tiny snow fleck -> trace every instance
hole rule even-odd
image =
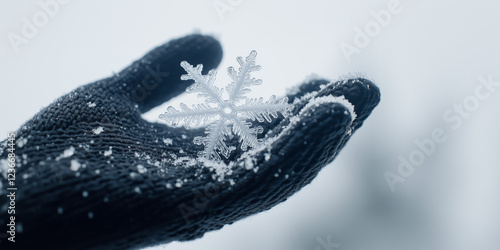
[[[134,189],[134,193],[135,192],[139,194],[142,194],[142,192],[140,188],[139,187],[135,187]]]
[[[187,136],[184,134],[181,135],[182,139],[187,139]]]
[[[182,186],[182,181],[179,179],[177,179],[177,183],[176,181],[175,185],[178,189],[179,188]]]
[[[109,200],[109,198],[108,197],[104,197],[103,200],[106,204]]]
[[[18,139],[16,143],[19,148],[22,148],[25,144],[26,146],[26,144],[28,140],[27,138],[22,138]]]
[[[265,160],[265,161],[269,161],[269,160],[271,157],[271,153],[266,153],[264,154]]]
[[[135,178],[137,175],[137,173],[133,172],[131,172],[130,175],[131,178]]]
[[[162,141],[168,146],[173,144],[173,140],[169,138],[166,138]]]
[[[288,179],[289,177],[289,175],[287,173],[285,176],[285,179]]]
[[[181,149],[180,148],[179,153],[183,154],[181,153],[184,153],[184,151],[185,150]]]
[[[91,210],[88,214],[88,218],[91,219],[94,217],[93,211],[92,213]]]
[[[57,214],[62,214],[63,212],[63,208],[62,207],[58,207],[57,212],[59,213]]]
[[[223,162],[216,162],[207,159],[201,158],[199,160],[205,168],[209,168],[210,171],[214,171],[215,173],[216,174],[212,176],[213,179],[217,179],[219,181],[223,181],[226,175],[230,175],[232,174],[232,170],[233,164],[232,162],[228,164],[228,165]]]
[[[143,174],[147,172],[147,170],[144,166],[140,165],[137,165],[137,167],[138,173]]]
[[[70,170],[75,171],[77,171],[81,166],[81,164],[76,160],[71,160],[71,163]]]
[[[96,107],[96,103],[90,102],[87,103],[88,107],[92,108],[95,107]]]
[[[245,160],[245,168],[248,170],[252,169],[254,166],[254,164],[251,158],[249,157],[248,156]]]
[[[25,173],[25,174],[22,175],[23,180],[24,179],[26,179],[30,176],[29,175]]]
[[[134,156],[137,158],[141,157],[140,156],[140,154],[136,152],[134,152]]]
[[[88,197],[89,193],[87,191],[83,191],[82,194],[83,197]]]
[[[169,183],[167,183],[166,186],[167,189],[172,189],[172,185]]]
[[[104,130],[102,126],[100,126],[92,130],[94,134],[98,135],[104,131],[102,130]]]
[[[69,157],[73,155],[75,151],[75,148],[73,146],[69,146],[71,147],[63,151],[63,153],[54,160],[59,161],[60,159]]]
[[[229,182],[232,187],[235,183],[236,182],[232,179],[230,179]]]
[[[23,232],[23,227],[22,223],[20,223],[16,226],[16,230],[21,233]]]
[[[96,169],[95,172],[95,174],[100,174],[100,170],[98,169]]]
[[[276,177],[279,177],[279,175],[280,174],[276,173],[275,172],[274,177],[278,178]]]
[[[352,131],[353,131],[351,127],[347,133],[348,136],[351,136],[352,135]]]
[[[112,147],[111,145],[107,151],[104,151],[104,156],[108,156],[112,154]]]
[[[94,142],[94,140],[91,140],[90,143],[93,144]]]

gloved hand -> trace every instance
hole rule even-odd
[[[15,153],[17,158],[15,211],[17,231],[15,244],[3,238],[0,249],[126,249],[143,247],[180,240],[191,240],[245,217],[269,209],[283,201],[312,181],[319,171],[334,158],[379,102],[380,96],[378,88],[368,80],[359,78],[332,83],[324,80],[313,80],[302,85],[288,99],[295,104],[292,113],[287,119],[281,116],[272,123],[263,123],[265,135],[276,138],[268,148],[243,152],[239,148],[223,163],[216,164],[206,161],[196,161],[197,153],[204,148],[193,143],[193,138],[204,134],[203,128],[188,130],[145,121],[140,114],[184,92],[191,82],[180,80],[180,76],[185,73],[179,64],[183,59],[194,65],[203,63],[205,70],[217,67],[222,57],[221,45],[211,36],[191,35],[168,42],[153,50],[121,72],[111,77],[80,87],[43,109],[17,131]],[[2,193],[0,197],[0,224],[4,229],[9,220],[7,210],[9,201],[6,196],[7,140],[0,147]],[[344,96],[349,103],[338,101],[340,96]],[[237,137],[228,143],[237,144]]]

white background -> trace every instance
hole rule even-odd
[[[333,163],[326,167],[313,182],[287,201],[266,212],[245,219],[191,242],[168,244],[157,249],[237,249],[241,250],[314,249],[318,244],[315,238],[329,236],[344,249],[498,249],[500,244],[500,205],[498,193],[500,189],[500,121],[499,116],[500,90],[493,94],[454,131],[442,117],[444,112],[473,94],[480,76],[487,77],[490,73],[496,81],[500,81],[500,18],[498,1],[421,1],[401,0],[402,9],[359,54],[353,54],[349,63],[339,48],[341,43],[353,43],[356,27],[363,28],[374,19],[370,12],[386,10],[389,0],[341,1],[336,0],[296,1],[232,0],[236,5],[220,19],[211,0],[158,1],[72,1],[64,5],[28,43],[19,45],[17,54],[7,37],[12,32],[20,35],[24,17],[30,20],[42,9],[36,1],[0,1],[0,138],[5,138],[8,131],[15,130],[25,121],[56,98],[79,86],[108,76],[120,70],[152,48],[171,39],[196,31],[217,36],[224,48],[224,55],[217,83],[222,86],[228,79],[223,72],[229,66],[236,64],[234,57],[247,54],[253,49],[258,51],[258,62],[263,68],[259,75],[265,83],[254,89],[254,95],[267,97],[272,94],[281,94],[313,73],[329,79],[355,72],[361,72],[378,84],[382,93],[382,102]],[[400,156],[406,157],[417,148],[413,140],[428,138],[435,128],[444,128],[447,138],[405,182],[397,184],[393,194],[383,176],[386,171],[397,172]],[[183,96],[150,112],[145,118],[153,120],[168,106],[193,97]]]

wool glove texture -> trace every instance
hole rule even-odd
[[[16,131],[16,217],[17,231],[15,244],[2,238],[0,249],[134,249],[176,241],[192,240],[246,217],[269,209],[282,202],[311,182],[321,169],[333,160],[355,131],[361,126],[380,100],[379,89],[369,80],[362,78],[352,78],[331,82],[319,79],[306,81],[287,97],[294,106],[290,116],[277,118],[271,123],[263,123],[264,135],[273,140],[266,149],[243,152],[238,147],[237,137],[226,142],[238,148],[222,163],[197,160],[197,153],[204,148],[193,143],[193,137],[204,135],[204,128],[185,129],[146,121],[140,115],[184,92],[193,81],[180,81],[180,76],[185,73],[179,63],[184,60],[194,65],[204,64],[204,72],[217,67],[222,57],[221,44],[211,36],[195,34],[173,40],[154,49],[122,71],[110,77],[82,86],[59,98],[39,112]],[[0,157],[4,166],[0,181],[3,187],[0,197],[0,229],[9,223],[7,188],[9,184],[6,178],[7,139],[0,143]],[[342,95],[352,106],[336,101]]]

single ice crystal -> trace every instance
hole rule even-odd
[[[92,130],[94,134],[98,135],[104,131],[103,127],[101,126],[98,127]]]
[[[76,160],[71,160],[70,170],[71,169],[73,171],[78,171],[78,170],[81,166],[81,164]]]
[[[253,50],[246,58],[238,57],[237,61],[240,67],[237,71],[232,67],[228,67],[228,74],[232,80],[226,88],[220,89],[214,85],[216,74],[214,70],[209,71],[207,75],[202,74],[203,67],[201,64],[194,67],[185,61],[180,63],[187,73],[181,76],[181,80],[194,80],[194,84],[187,88],[187,93],[197,93],[199,98],[204,98],[206,102],[189,107],[185,104],[180,104],[180,110],[173,107],[168,107],[166,112],[159,117],[174,127],[182,123],[187,129],[191,126],[206,125],[205,136],[199,136],[194,138],[193,142],[198,145],[204,145],[205,149],[198,154],[202,158],[218,161],[222,160],[221,155],[227,159],[235,148],[226,145],[225,140],[234,135],[238,136],[241,150],[246,151],[249,147],[254,148],[258,147],[263,141],[257,137],[264,129],[260,126],[252,126],[251,121],[265,122],[269,123],[280,114],[286,117],[292,106],[286,97],[278,99],[273,94],[267,102],[262,98],[248,98],[247,94],[251,91],[250,86],[260,85],[263,81],[250,76],[251,72],[258,71],[261,67],[255,63],[257,52]],[[222,99],[224,89],[228,95],[229,99]]]

